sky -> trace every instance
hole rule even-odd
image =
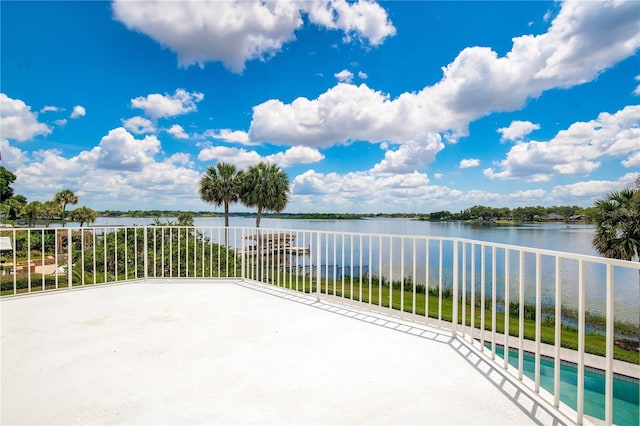
[[[280,1],[173,1],[1,2],[0,107],[0,164],[17,175],[13,188],[31,200],[47,201],[64,188],[74,190],[83,205],[98,210],[223,210],[199,200],[198,184],[207,167],[222,161],[243,169],[262,161],[280,166],[288,175],[292,189],[285,213],[426,213],[444,210],[455,212],[476,205],[500,207],[571,205],[590,206],[609,191],[631,185],[640,174],[640,2],[636,1],[467,1]],[[231,211],[252,211],[240,204],[233,204]]]

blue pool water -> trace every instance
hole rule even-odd
[[[613,423],[620,425],[640,425],[640,412],[639,408],[640,400],[640,382],[635,379],[615,375],[613,383]],[[585,371],[584,414],[604,420],[605,412],[605,377],[604,372],[587,368]],[[577,365],[563,362],[561,366],[560,377],[560,400],[572,408],[577,409]],[[541,357],[540,382],[541,387],[552,393],[554,385],[554,362],[551,358]],[[534,381],[535,359],[533,354],[525,353],[523,371],[526,376]],[[518,350],[511,349],[509,355],[509,365],[518,368]],[[496,356],[503,357],[503,348],[496,346]]]

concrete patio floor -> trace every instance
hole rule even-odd
[[[155,280],[1,299],[1,421],[2,425],[27,424],[361,424],[373,425],[426,424],[567,424],[569,420],[556,414],[510,376],[496,369],[461,341],[452,339],[448,333],[329,303],[262,284],[238,280]]]

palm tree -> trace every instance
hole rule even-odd
[[[594,248],[602,255],[606,257],[627,260],[632,260],[640,255],[640,188],[626,188],[619,191],[613,191],[604,198],[596,201],[595,206],[597,212],[596,221],[596,229],[593,241]]]
[[[43,203],[42,208],[42,213],[45,218],[46,222],[46,227],[49,227],[52,218],[61,214],[61,206],[56,201],[51,200]]]
[[[21,216],[26,220],[29,227],[34,226],[37,220],[41,213],[42,209],[42,203],[39,201],[33,201],[24,205],[21,210]]]
[[[246,173],[242,174],[241,185],[240,198],[243,204],[248,207],[257,207],[256,228],[259,228],[261,217],[263,211],[270,211],[276,213],[280,213],[287,205],[290,191],[288,177],[286,173],[278,166],[262,162],[256,165],[250,166]]]
[[[79,222],[81,228],[85,222],[88,224],[95,222],[97,218],[97,212],[90,208],[83,206],[70,212],[69,216],[70,220],[75,222]]]
[[[229,204],[239,201],[240,180],[241,172],[238,172],[234,165],[228,163],[218,162],[215,167],[209,166],[200,181],[199,193],[202,201],[213,203],[217,206],[224,205],[225,235],[225,247],[228,243],[229,211]]]
[[[78,198],[72,191],[68,189],[64,189],[56,194],[54,197],[54,201],[58,203],[62,208],[62,216],[61,214],[62,222],[62,226],[65,227],[65,217],[66,205],[70,204],[74,205],[78,203]]]

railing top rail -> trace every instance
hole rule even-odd
[[[249,231],[258,232],[278,232],[322,234],[336,234],[357,237],[366,237],[414,239],[478,245],[488,247],[494,247],[506,250],[520,251],[537,254],[593,263],[604,264],[640,270],[640,262],[608,258],[591,255],[566,252],[548,249],[523,246],[457,237],[404,234],[376,233],[355,232],[334,230],[320,230],[293,228],[265,227],[259,228],[248,226],[198,225],[193,226],[162,224],[150,224],[146,225],[95,225],[91,226],[43,227],[32,228],[24,227],[0,228],[0,233],[14,233],[20,231],[55,231],[59,232],[70,231],[109,229],[119,229],[132,228],[145,229],[226,229],[230,231],[243,232]]]

